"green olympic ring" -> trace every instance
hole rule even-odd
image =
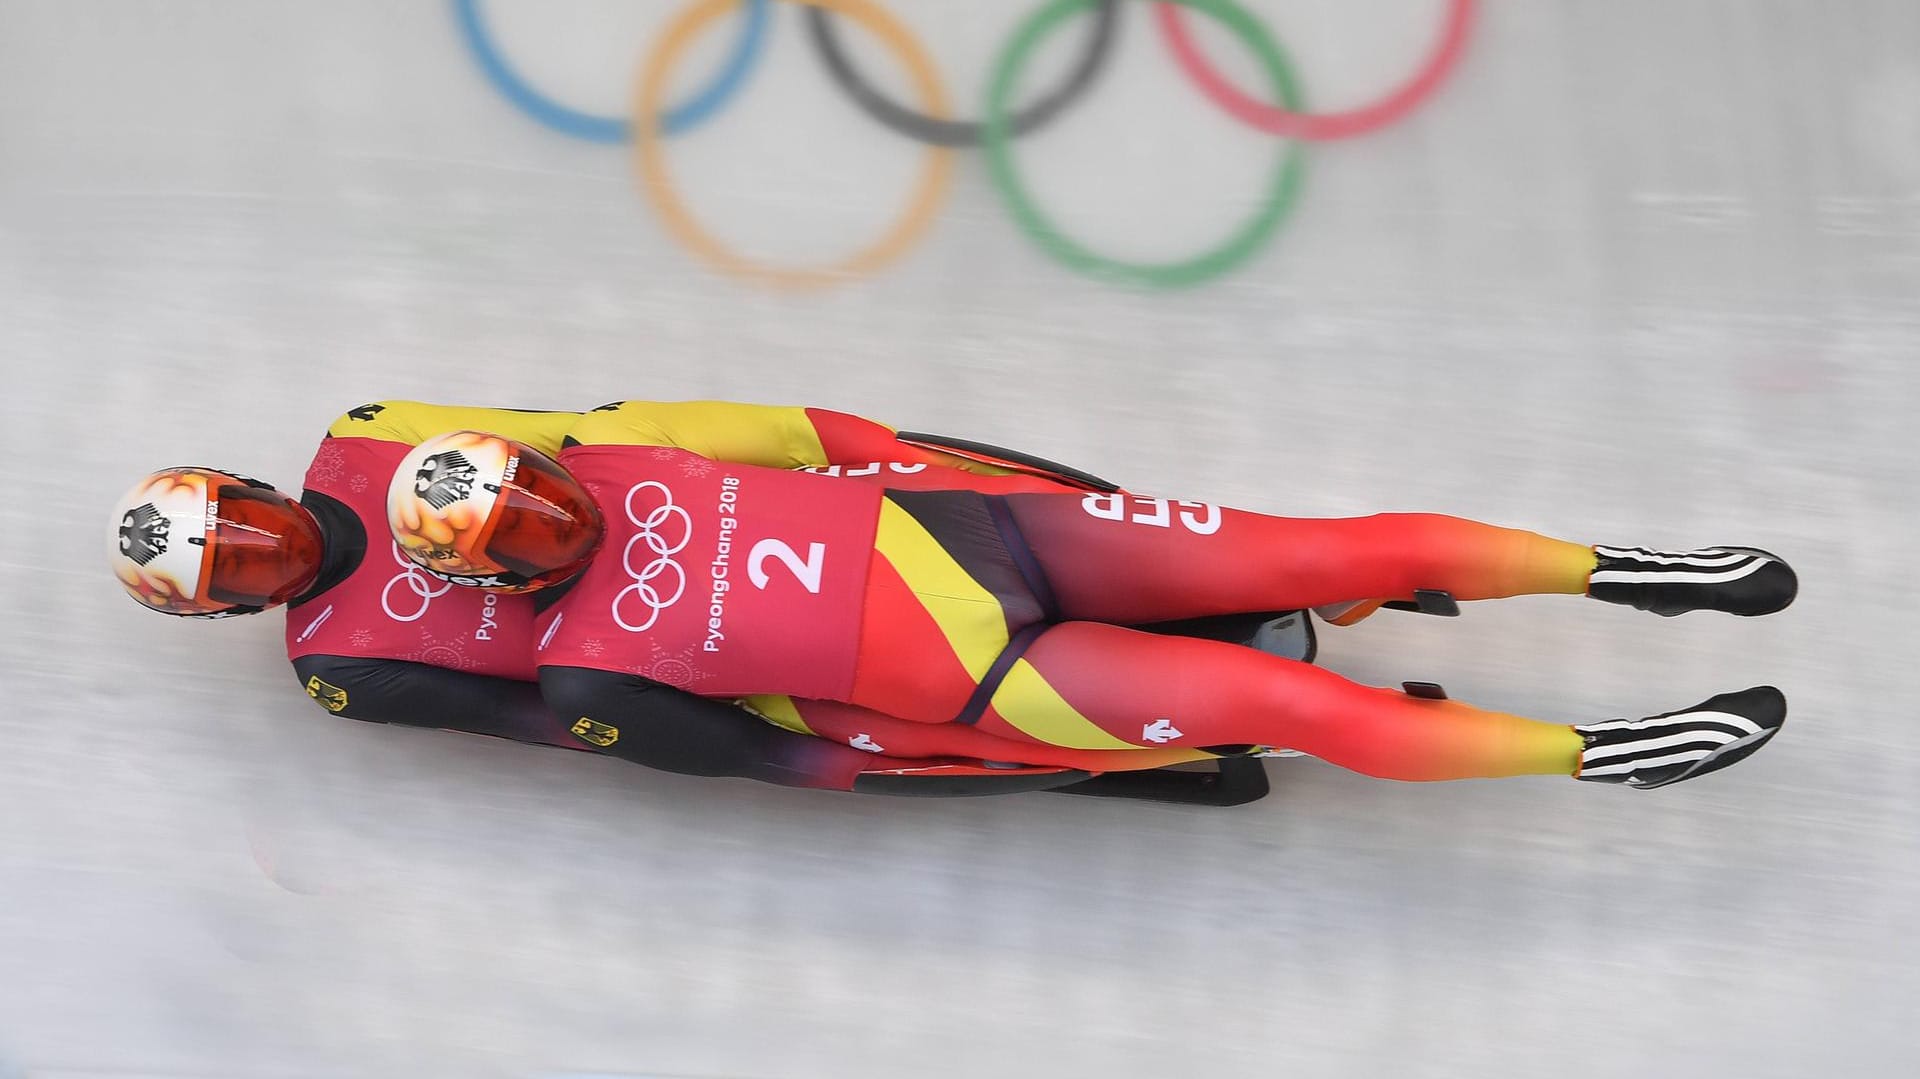
[[[984,112],[982,142],[992,179],[1019,228],[1054,260],[1082,274],[1120,283],[1166,289],[1190,287],[1230,271],[1258,251],[1297,203],[1304,167],[1304,144],[1290,142],[1278,159],[1267,196],[1250,220],[1217,247],[1187,258],[1169,262],[1132,262],[1101,255],[1065,234],[1042,213],[1024,185],[1012,159],[1009,103],[1018,75],[1040,42],[1074,13],[1093,9],[1100,0],[1055,0],[1022,23],[994,67]],[[1232,0],[1171,0],[1215,17],[1256,55],[1280,104],[1291,113],[1305,111],[1294,73],[1277,43],[1258,21]]]

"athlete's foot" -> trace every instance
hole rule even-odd
[[[1589,596],[1670,617],[1696,610],[1715,610],[1746,617],[1776,613],[1792,603],[1797,593],[1797,577],[1789,564],[1767,551],[1741,547],[1713,547],[1690,552],[1661,552],[1640,548],[1596,546],[1597,565],[1589,580]]]
[[[1645,789],[1668,785],[1722,769],[1754,753],[1780,729],[1786,719],[1786,700],[1776,687],[1764,686],[1718,695],[1690,709],[1637,720],[1616,720],[1574,727],[1584,743],[1578,780],[1618,783]]]

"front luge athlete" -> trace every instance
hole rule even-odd
[[[580,416],[557,459],[500,433],[462,430],[418,446],[395,473],[389,508],[396,543],[421,567],[447,580],[511,590],[556,589],[536,655],[547,703],[578,732],[621,732],[633,760],[675,770],[739,775],[758,743],[734,738],[741,701],[773,720],[863,749],[906,757],[956,755],[1107,772],[1285,746],[1373,776],[1413,781],[1551,774],[1652,789],[1707,774],[1756,752],[1785,722],[1784,696],[1768,685],[1720,695],[1691,708],[1640,719],[1553,723],[1356,684],[1312,666],[1213,641],[1153,636],[1125,626],[1246,611],[1406,602],[1429,589],[1471,601],[1527,594],[1584,595],[1669,616],[1702,609],[1756,617],[1786,608],[1798,586],[1786,562],[1754,547],[1716,547],[1687,552],[1590,545],[1440,515],[1391,513],[1356,519],[1293,519],[1127,493],[1020,493],[894,489],[796,470],[786,439],[794,410],[716,403],[629,403]]]

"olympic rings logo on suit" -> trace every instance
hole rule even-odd
[[[396,543],[392,545],[393,559],[404,570],[389,580],[383,589],[381,595],[383,611],[394,621],[405,623],[414,622],[425,616],[435,598],[445,594],[454,587],[452,583],[431,578],[417,565],[408,559]],[[405,582],[418,601],[418,609],[411,614],[403,615],[396,611],[391,603],[395,586]]]
[[[805,268],[770,266],[738,255],[697,221],[673,184],[661,142],[708,121],[739,91],[763,51],[772,0],[697,0],[672,18],[640,66],[632,120],[581,113],[551,100],[518,75],[498,49],[474,0],[451,0],[463,40],[493,87],[528,116],[563,135],[608,143],[632,143],[642,188],[675,239],[712,266],[748,280],[784,287],[821,287],[870,273],[903,256],[930,224],[950,178],[953,149],[979,147],[987,157],[988,173],[1017,227],[1049,257],[1077,272],[1127,285],[1161,288],[1188,287],[1228,273],[1262,250],[1296,203],[1304,167],[1303,143],[1350,138],[1392,124],[1432,97],[1461,58],[1476,8],[1476,0],[1449,0],[1439,39],[1411,78],[1366,106],[1335,113],[1308,113],[1290,64],[1266,27],[1235,0],[1155,0],[1155,22],[1177,65],[1208,99],[1246,125],[1292,141],[1276,160],[1265,196],[1229,238],[1196,254],[1160,262],[1129,261],[1101,254],[1064,234],[1033,200],[1015,165],[1010,143],[1043,127],[1087,91],[1112,52],[1121,0],[1049,0],[1020,23],[995,62],[980,121],[951,118],[943,86],[926,48],[874,0],[786,0],[806,8],[808,36],[832,79],[864,113],[895,132],[929,146],[927,156],[905,207],[879,238],[837,263]],[[687,101],[668,109],[662,101],[668,76],[701,30],[735,10],[744,16],[731,52],[713,79]],[[1061,83],[1016,111],[1009,101],[1020,74],[1046,36],[1083,11],[1095,20],[1080,53]],[[1253,53],[1264,73],[1266,98],[1251,96],[1231,83],[1203,54],[1184,22],[1182,8],[1192,8],[1218,21]],[[919,106],[902,106],[857,71],[836,35],[834,15],[860,23],[904,63]]]
[[[617,593],[609,608],[616,625],[629,632],[644,632],[654,625],[661,613],[680,600],[686,585],[685,570],[671,557],[685,549],[692,537],[692,521],[686,510],[674,502],[671,490],[662,483],[649,480],[632,486],[625,496],[625,515],[638,531],[627,540],[622,559],[622,568],[632,582]],[[634,499],[641,491],[656,491],[662,503],[648,509],[644,515],[636,513]],[[635,599],[648,610],[644,618],[631,622],[623,613],[623,605]],[[635,547],[643,544],[654,558],[637,571],[632,564]],[[663,594],[655,582],[670,570],[673,576],[671,595]],[[670,542],[660,529],[677,520],[677,528],[668,528],[678,537]]]

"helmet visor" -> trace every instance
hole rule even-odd
[[[294,598],[315,580],[321,560],[321,545],[310,515],[291,498],[274,489],[227,483],[218,488],[218,504],[214,519],[214,552],[206,596],[215,603],[237,607],[270,607]]]
[[[539,585],[557,583],[580,570],[596,550],[604,530],[601,514],[585,490],[554,460],[528,447],[520,447],[520,463],[513,481],[503,486],[490,537],[485,544],[486,553],[503,568]]]

